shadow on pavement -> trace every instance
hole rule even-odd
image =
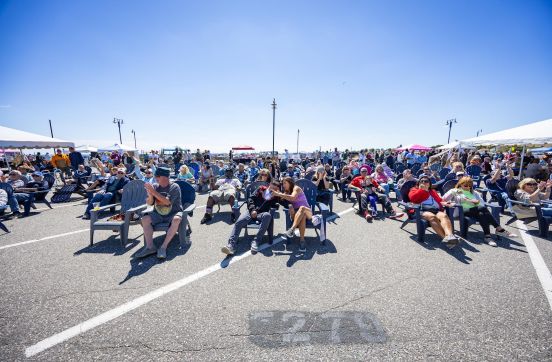
[[[121,245],[119,234],[115,234],[101,241],[95,243],[91,246],[89,245],[77,251],[72,255],[77,256],[83,254],[111,254],[115,256],[123,255],[135,247],[140,241],[138,238],[134,239],[130,239],[126,246],[123,248]]]
[[[163,260],[158,260],[155,254],[139,259],[134,257],[136,253],[132,255],[130,262],[131,269],[129,271],[127,275],[119,284],[119,285],[123,284],[132,278],[138,276],[147,272],[155,265],[173,260],[176,257],[185,255],[191,247],[190,243],[181,248],[177,234],[168,245],[166,255],[168,256]],[[153,241],[157,248],[163,243],[165,236],[164,234],[157,236]],[[140,248],[137,252],[142,249]]]

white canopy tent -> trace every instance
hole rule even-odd
[[[97,152],[98,150],[99,149],[93,146],[87,145],[76,146],[76,151],[83,152]]]
[[[472,138],[460,141],[464,144],[467,144],[475,146],[492,145],[541,145],[552,144],[552,119],[546,120],[525,125]]]
[[[98,149],[98,152],[113,152],[111,151],[124,152],[128,151],[132,152],[137,151],[136,148],[127,145],[121,144],[115,144],[113,145],[101,148]]]
[[[27,149],[30,148],[41,149],[74,147],[75,144],[72,142],[40,135],[15,129],[2,126],[0,126],[0,149],[15,148],[21,149],[23,148]]]
[[[521,177],[523,169],[523,162],[527,145],[548,145],[552,144],[552,118],[538,122],[536,122],[521,126],[468,139],[460,142],[476,146],[491,145],[523,145],[519,176]]]
[[[445,145],[441,146],[436,149],[441,150],[461,149],[473,149],[476,147],[467,144],[463,144],[465,143],[461,141],[455,141]]]

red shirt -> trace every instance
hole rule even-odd
[[[350,185],[363,189],[365,188],[365,177],[361,176],[357,176],[351,181]],[[379,188],[379,184],[373,179],[372,180],[372,184],[375,188]]]
[[[415,204],[421,204],[431,196],[432,196],[435,201],[439,204],[439,210],[443,210],[441,203],[443,201],[442,199],[437,192],[433,189],[431,189],[428,191],[422,189],[417,187],[413,187],[409,192],[408,196],[411,202]]]

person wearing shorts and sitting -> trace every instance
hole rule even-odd
[[[153,210],[143,216],[141,220],[146,246],[136,254],[136,258],[142,258],[157,253],[158,259],[165,259],[167,246],[178,231],[183,214],[183,209],[181,199],[181,191],[179,186],[175,183],[170,183],[170,169],[165,167],[158,167],[155,172],[156,184],[144,183],[147,194],[146,205],[153,205]],[[158,224],[168,224],[170,225],[163,243],[158,250],[153,243],[153,236],[154,226]]]
[[[432,188],[430,177],[424,176],[418,180],[417,186],[412,188],[409,192],[408,197],[412,203],[420,205],[423,219],[427,220],[434,231],[439,235],[449,248],[454,248],[459,242],[458,236],[454,236],[451,221],[444,211],[444,206],[453,206],[453,204],[447,201],[443,201],[437,192]]]
[[[221,205],[228,204],[232,205],[236,199],[237,192],[242,186],[241,182],[233,176],[233,169],[230,168],[226,169],[224,178],[217,180],[214,186],[214,191],[212,191],[208,198],[206,208],[206,212],[200,223],[204,224],[212,219],[212,210],[214,205],[217,204]],[[236,222],[234,213],[231,213],[231,221],[232,223]]]

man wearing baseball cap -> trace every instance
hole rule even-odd
[[[142,258],[154,254],[160,259],[165,259],[167,246],[177,232],[179,228],[183,213],[183,209],[181,201],[181,191],[179,186],[175,183],[170,183],[170,169],[165,167],[158,167],[155,172],[156,184],[145,183],[145,188],[147,192],[146,204],[154,206],[153,211],[143,216],[141,220],[146,246],[136,254],[136,258]],[[170,225],[163,243],[157,250],[153,242],[153,235],[154,225],[164,223]]]

